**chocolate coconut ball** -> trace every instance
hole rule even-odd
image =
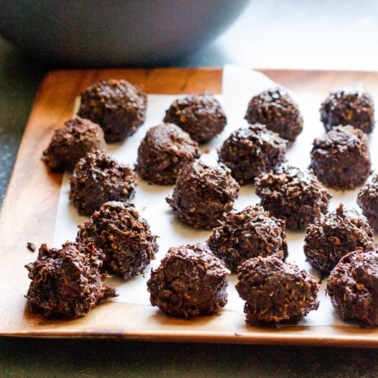
[[[337,313],[342,320],[349,321],[357,321],[363,327],[378,327],[378,254],[376,250],[373,250],[352,252],[343,257],[332,271],[327,281],[327,293]]]
[[[175,184],[178,174],[180,169],[200,156],[200,151],[198,147],[198,143],[192,140],[189,135],[180,128],[174,124],[164,123],[151,128],[147,132],[138,149],[137,163],[135,167],[140,176],[151,183],[161,185],[171,185]]]
[[[367,217],[369,224],[376,230],[378,230],[378,174],[374,174],[369,182],[361,188],[358,194],[357,201],[358,206],[361,208],[363,215]]]
[[[152,269],[150,278],[147,283],[151,304],[158,307],[169,315],[186,318],[203,315],[208,315],[216,313],[227,304],[227,291],[229,270],[225,268],[224,263],[213,255],[209,249],[199,244],[195,244],[170,248],[168,252],[162,260],[157,269]]]
[[[36,261],[25,266],[29,272],[28,277],[32,280],[26,296],[28,308],[32,312],[38,312],[47,317],[58,317],[77,318],[85,315],[100,302],[106,299],[117,295],[114,289],[103,283],[105,276],[101,274],[99,270],[103,262],[103,253],[90,243],[86,245],[70,242],[66,242],[61,249],[53,248],[49,249],[45,243],[41,245]]]
[[[287,148],[287,141],[268,129],[263,125],[259,124],[256,124],[241,128],[236,131],[232,132],[230,136],[224,141],[218,153],[220,162],[227,166],[231,171],[232,176],[242,185],[254,182],[255,177],[264,172],[268,172],[272,170],[278,165],[285,161],[285,155]]]
[[[285,220],[287,229],[305,229],[309,223],[312,223],[327,211],[331,196],[314,175],[308,170],[301,170],[298,168],[287,165],[283,165],[272,172],[263,174],[255,179],[255,189],[256,193],[261,199],[260,203],[263,208],[271,213],[274,217]]]
[[[266,127],[274,132],[278,133],[280,137],[286,139],[291,142],[295,141],[298,135],[302,132],[303,126],[303,118],[297,104],[285,90],[277,87],[262,92],[251,99],[248,106],[245,118],[250,124],[260,123],[266,125]]]
[[[112,79],[99,81],[85,90],[81,95],[81,100],[78,115],[83,118],[87,118],[101,126],[105,134],[105,140],[109,143],[121,141],[134,134],[139,127],[144,123],[146,115],[147,101],[147,96],[141,88],[132,84],[125,80],[119,80]]]
[[[143,270],[155,257],[155,253],[158,251],[157,236],[151,233],[149,224],[140,214],[135,208],[133,204],[128,204],[124,202],[119,202],[114,201],[103,204],[99,210],[94,212],[90,219],[85,222],[79,229],[77,236],[77,241],[84,243],[93,243],[104,252],[104,261],[103,270],[118,274],[126,281]]]
[[[367,136],[362,131],[350,126],[338,126],[333,128],[323,137],[314,140],[311,152],[311,160],[310,167],[319,180],[325,185],[336,190],[344,190],[353,189],[364,183],[367,178],[371,173],[371,163]]]
[[[214,95],[210,92],[206,91],[202,94],[196,95],[189,95],[184,98],[175,100],[167,110],[164,118],[164,122],[173,123],[177,125],[190,135],[192,139],[200,144],[206,143],[223,131],[223,130],[227,123],[227,119],[224,111],[221,105]]]
[[[106,143],[104,138],[104,134],[100,126],[86,119],[76,116],[66,121],[63,128],[55,130],[51,140],[46,150],[44,150],[42,159],[51,170],[57,172],[62,172],[65,170],[72,171],[79,159],[85,156],[89,152],[99,149],[106,150]]]
[[[350,252],[358,250],[366,250],[373,249],[374,245],[374,230],[372,229],[364,216],[359,214],[355,209],[346,207],[341,204],[336,210],[328,213],[322,218],[307,227],[304,242],[304,252],[306,256],[306,260],[323,275],[329,274],[341,258]]]
[[[280,323],[292,324],[296,323],[306,316],[311,310],[317,310],[319,303],[317,296],[319,289],[319,285],[306,270],[300,270],[295,264],[288,264],[273,256],[267,257],[258,257],[247,260],[238,268],[238,281],[235,287],[241,298],[245,301],[244,312],[246,315],[246,322],[251,325],[256,325],[275,322]]]
[[[206,241],[209,247],[217,257],[223,260],[232,273],[236,273],[238,266],[248,259],[253,257],[273,255],[282,260],[286,259],[288,254],[285,230],[285,222],[270,216],[269,212],[265,211],[261,206],[249,206],[241,211],[232,211],[226,214],[226,216],[219,227],[214,228],[212,233]]]
[[[174,185],[172,196],[166,198],[167,203],[170,205],[175,216],[183,222],[197,229],[210,229],[219,225],[219,221],[223,219],[226,213],[232,209],[234,202],[237,198],[239,193],[239,185],[232,177],[228,169],[221,165],[213,167],[208,166],[200,161],[196,161],[187,165],[180,170],[175,186]]]
[[[136,178],[135,174],[129,166],[120,164],[109,156],[105,151],[98,150],[92,153],[89,153],[77,163],[70,179],[70,192],[69,196],[80,215],[91,215],[94,211],[99,209],[104,202],[113,201],[127,201],[132,198],[135,192],[136,185]]]
[[[375,126],[374,113],[374,103],[370,94],[366,91],[362,85],[358,85],[354,86],[348,86],[331,92],[327,98],[321,104],[320,112],[321,120],[326,130],[329,131],[335,126],[344,125],[350,125],[368,134],[372,132]]]

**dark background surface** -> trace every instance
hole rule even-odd
[[[10,338],[0,338],[0,377],[91,377],[116,376],[145,377],[155,376],[168,377],[214,377],[373,377],[378,376],[377,350],[360,349],[283,346],[236,345],[155,343],[144,343],[121,340],[69,340]],[[183,67],[220,67],[227,63],[237,63],[256,68],[308,68],[372,70],[378,68],[378,62],[374,52],[377,46],[378,34],[375,18],[378,13],[378,6],[372,1],[345,1],[341,10],[341,2],[321,0],[316,8],[312,1],[305,1],[298,7],[299,1],[255,0],[232,28],[207,48],[178,62],[172,62],[170,66]],[[4,197],[18,149],[37,89],[46,73],[53,68],[29,59],[0,37],[0,206]],[[311,49],[312,53],[306,53],[306,49]]]

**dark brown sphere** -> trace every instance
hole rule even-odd
[[[176,217],[185,223],[195,228],[202,229],[210,229],[219,225],[219,221],[223,219],[226,213],[232,209],[234,202],[237,198],[239,193],[239,185],[232,177],[228,169],[222,165],[211,167],[200,161],[196,161],[187,165],[180,170],[172,195],[166,199]]]
[[[132,84],[125,80],[119,80],[112,79],[108,80],[103,80],[96,83],[81,93],[81,99],[78,114],[83,118],[87,118],[100,125],[104,131],[105,139],[108,143],[122,141],[126,138],[134,134],[139,127],[144,123],[146,115],[147,103],[147,96],[141,88]]]
[[[244,311],[246,315],[246,322],[251,325],[256,325],[274,322],[292,324],[296,323],[306,316],[309,312],[318,308],[319,303],[317,296],[319,289],[319,285],[307,271],[301,270],[295,264],[288,264],[273,256],[267,257],[258,257],[247,260],[238,268],[238,281],[236,285],[236,289],[240,296],[245,302]]]
[[[145,220],[135,208],[133,204],[129,204],[124,202],[111,201],[103,204],[99,210],[94,212],[90,218],[83,225],[79,226],[79,230],[77,236],[77,241],[85,244],[91,242],[103,251],[104,255],[104,264],[102,270],[118,274],[126,281],[146,268],[155,257],[155,253],[158,251],[157,236],[152,234],[149,223]]]
[[[100,274],[100,268],[103,263],[103,256],[102,251],[98,249],[91,243],[84,245],[80,243],[66,242],[61,249],[53,248],[49,249],[45,243],[41,245],[36,261],[27,265],[28,277],[32,280],[26,296],[29,309],[33,312],[39,312],[48,317],[58,317],[77,318],[85,315],[100,302],[106,299],[117,295],[114,289],[103,283],[104,275]]]
[[[343,256],[355,250],[363,250],[372,249],[375,243],[374,238],[374,231],[370,226],[365,217],[352,208],[346,208],[341,203],[335,211],[328,212],[326,215],[307,227],[304,242],[304,252],[306,256],[306,260],[323,275],[329,274]]]
[[[254,124],[239,129],[233,132],[223,143],[219,151],[219,161],[228,167],[231,171],[232,176],[242,185],[254,182],[255,177],[264,172],[270,171],[285,161],[285,155],[287,148],[287,141],[268,129],[264,125],[258,124]]]
[[[232,211],[226,214],[224,221],[222,221],[220,226],[213,229],[212,233],[207,240],[207,244],[216,256],[225,262],[226,266],[234,273],[236,273],[238,266],[248,259],[253,257],[274,255],[278,258],[283,260],[288,256],[285,228],[285,222],[273,217],[260,206],[249,206],[240,211]]]
[[[365,182],[367,178],[371,173],[371,162],[367,136],[362,131],[351,126],[338,126],[333,128],[323,137],[314,140],[311,152],[311,160],[310,167],[319,180],[326,186],[330,187],[336,190],[346,190],[353,189]]]
[[[314,175],[308,170],[303,170],[288,165],[284,165],[273,172],[262,174],[255,179],[255,189],[256,193],[261,199],[260,205],[277,218],[285,220],[287,229],[305,229],[309,223],[313,223],[317,219],[327,212],[329,203],[331,196]]]
[[[342,320],[349,321],[356,321],[363,327],[378,327],[378,252],[375,250],[359,251],[352,252],[343,257],[332,271],[327,281],[327,294],[330,299],[335,310]]]
[[[369,224],[376,230],[378,230],[378,174],[374,174],[369,182],[360,189],[357,199],[357,203],[361,209],[363,214],[367,217]]]
[[[137,163],[135,167],[139,175],[144,179],[151,183],[161,185],[173,185],[176,181],[180,169],[200,156],[200,151],[198,147],[198,143],[192,140],[188,133],[184,132],[181,128],[173,124],[165,123],[150,128],[147,132],[138,149]]]
[[[289,140],[290,142],[294,142],[303,129],[303,118],[296,103],[286,91],[278,87],[276,87],[262,92],[251,99],[248,106],[245,118],[250,124],[258,123],[263,124],[269,129],[279,134],[280,137]]]
[[[88,152],[92,152],[99,149],[106,150],[106,144],[103,131],[100,126],[87,119],[85,119],[75,116],[65,122],[64,127],[55,131],[49,144],[46,150],[43,151],[43,159],[47,165],[52,171],[61,172],[65,170],[72,171],[79,159],[85,156]]]
[[[189,95],[184,98],[177,99],[171,104],[170,108],[166,110],[166,114],[164,118],[164,122],[173,123],[177,125],[190,135],[192,139],[200,144],[206,143],[223,131],[223,130],[227,123],[226,115],[220,103],[211,92],[206,91],[202,94],[198,95]]]
[[[231,272],[225,267],[223,262],[213,255],[211,251],[203,245],[196,244],[176,247],[171,247],[156,269],[152,269],[150,278],[147,283],[151,304],[158,307],[165,312],[170,315],[187,318],[202,315],[208,315],[216,313],[227,304],[227,297],[228,275]]]
[[[110,201],[128,201],[134,196],[136,185],[136,175],[129,166],[120,164],[108,155],[105,151],[99,150],[89,153],[77,163],[70,179],[70,192],[69,197],[81,215],[91,215],[95,210],[99,210],[103,203]]]
[[[330,131],[333,127],[341,125],[345,126],[350,125],[368,134],[372,132],[375,126],[374,111],[374,103],[370,94],[364,89],[362,85],[356,85],[342,88],[331,92],[327,98],[322,102],[320,110],[320,118],[326,130]]]

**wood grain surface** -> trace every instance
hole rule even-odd
[[[85,317],[71,321],[47,320],[37,314],[27,312],[25,295],[30,282],[24,265],[35,259],[37,254],[27,249],[27,243],[32,241],[38,248],[41,243],[51,244],[55,223],[58,199],[62,175],[50,173],[41,161],[42,152],[48,144],[55,129],[61,126],[72,114],[76,97],[91,84],[100,79],[123,78],[143,87],[147,93],[170,94],[199,93],[206,89],[221,94],[222,69],[110,69],[106,70],[80,70],[52,71],[45,78],[37,94],[25,131],[9,186],[0,215],[0,335],[40,337],[92,337],[125,338],[137,340],[278,344],[355,346],[378,347],[378,331],[374,329],[363,329],[355,327],[287,327],[276,329],[257,328],[246,325],[242,315],[226,310],[219,316],[203,317],[189,320],[170,318],[151,306],[109,302],[104,303],[95,308]],[[378,73],[362,72],[345,72],[260,70],[275,81],[298,93],[311,92],[326,96],[330,89],[362,81],[374,97],[378,99]]]

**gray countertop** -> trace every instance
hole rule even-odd
[[[375,350],[313,347],[279,346],[154,343],[145,343],[120,340],[70,340],[11,338],[2,337],[0,341],[0,376],[5,377],[60,377],[64,376],[81,377],[120,376],[141,377],[154,376],[171,377],[175,376],[262,377],[373,377],[378,369],[378,361]],[[378,4],[373,1],[299,1],[254,0],[239,20],[223,35],[203,50],[172,65],[178,67],[220,67],[227,63],[241,64],[256,68],[283,68],[373,70],[378,67],[378,58],[375,50],[378,45]],[[51,68],[39,62],[34,61],[23,55],[7,42],[0,38],[0,204],[2,203],[25,126],[38,88],[44,76]]]

